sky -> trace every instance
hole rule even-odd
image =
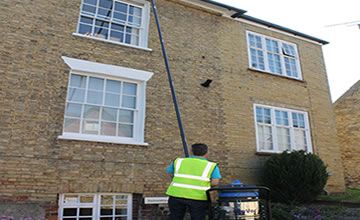
[[[330,44],[323,46],[324,55],[330,87],[331,97],[334,102],[350,88],[354,84],[360,79],[360,27],[353,24],[333,25],[338,24],[353,22],[360,25],[360,0],[332,0],[303,0],[299,1],[279,0],[216,0],[216,1],[242,9],[247,11],[247,15],[251,16],[289,28],[321,39],[330,42]]]

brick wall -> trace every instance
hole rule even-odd
[[[354,187],[359,188],[360,186],[360,122],[360,81],[359,81],[341,97],[334,103],[334,107],[336,115],[336,119],[338,136],[342,154],[342,158],[344,166],[346,185],[350,187]]]
[[[149,47],[154,51],[146,51],[71,35],[76,29],[80,4],[80,0],[70,1],[41,0],[34,2],[29,0],[21,1],[4,0],[0,4],[0,26],[2,30],[0,52],[1,59],[0,98],[0,152],[0,197],[24,198],[32,202],[45,202],[56,206],[59,193],[106,192],[121,192],[138,193],[147,196],[162,196],[168,184],[164,171],[170,161],[183,154],[177,124],[164,67],[155,25],[151,16],[150,24]],[[260,168],[267,157],[256,155],[255,132],[252,107],[254,102],[309,111],[314,152],[324,160],[332,174],[327,187],[332,192],[343,191],[344,187],[340,153],[336,140],[335,128],[321,46],[255,26],[221,17],[216,14],[168,1],[158,0],[158,6],[163,30],[183,119],[189,143],[206,141],[210,146],[210,158],[219,163],[224,178],[223,183],[227,183],[236,177],[246,183],[256,183]],[[62,140],[56,139],[62,132],[62,127],[69,69],[60,56],[70,57],[154,72],[154,77],[147,83],[147,94],[145,140],[150,146],[135,146],[90,142]],[[246,29],[296,43],[300,52],[304,81],[298,81],[249,70],[245,33]],[[208,89],[199,85],[207,79],[212,79],[213,83]]]

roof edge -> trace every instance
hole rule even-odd
[[[240,14],[234,18],[240,18],[257,23],[265,26],[273,28],[290,33],[296,36],[298,36],[314,41],[324,45],[329,44],[329,42],[303,33],[286,27],[282,26],[266,21],[250,16],[242,14]]]
[[[220,7],[230,10],[237,12],[233,15],[238,14],[243,14],[247,12],[246,10],[241,9],[228,5],[218,2],[211,0],[200,0],[202,1],[216,6]]]
[[[336,105],[337,104],[346,98],[352,95],[358,90],[360,89],[360,80],[359,80],[354,84],[341,96],[332,104]]]

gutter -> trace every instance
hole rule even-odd
[[[210,4],[227,9],[231,11],[234,11],[235,13],[231,15],[231,18],[239,18],[253,22],[262,25],[279,30],[301,37],[317,42],[324,45],[329,44],[329,42],[323,40],[294,30],[285,27],[266,21],[253,17],[244,14],[248,11],[234,7],[224,4],[211,0],[200,0],[203,2]]]

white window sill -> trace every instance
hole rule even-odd
[[[258,151],[257,150],[256,155],[265,155],[265,156],[267,155],[280,154],[284,152],[282,151]],[[313,153],[310,151],[306,151],[306,153]],[[287,152],[289,152],[289,153],[295,150],[291,150]]]
[[[137,141],[130,138],[111,137],[109,136],[89,135],[81,134],[69,133],[65,133],[62,135],[58,136],[58,139],[69,140],[89,141],[96,142],[111,143],[129,145],[148,146],[148,143],[142,142],[137,142]]]
[[[249,67],[250,70],[259,72],[264,73],[266,73],[272,75],[286,78],[296,80],[302,82],[303,82],[305,81],[301,78],[290,77],[285,75],[282,75],[274,73],[264,70],[258,69],[251,67]]]
[[[74,36],[86,38],[91,39],[97,40],[108,43],[120,45],[133,48],[147,51],[152,51],[152,49],[144,47],[138,46],[133,45],[129,44],[122,43],[108,40],[104,39],[91,36],[89,36],[77,33],[73,33],[72,35]]]

